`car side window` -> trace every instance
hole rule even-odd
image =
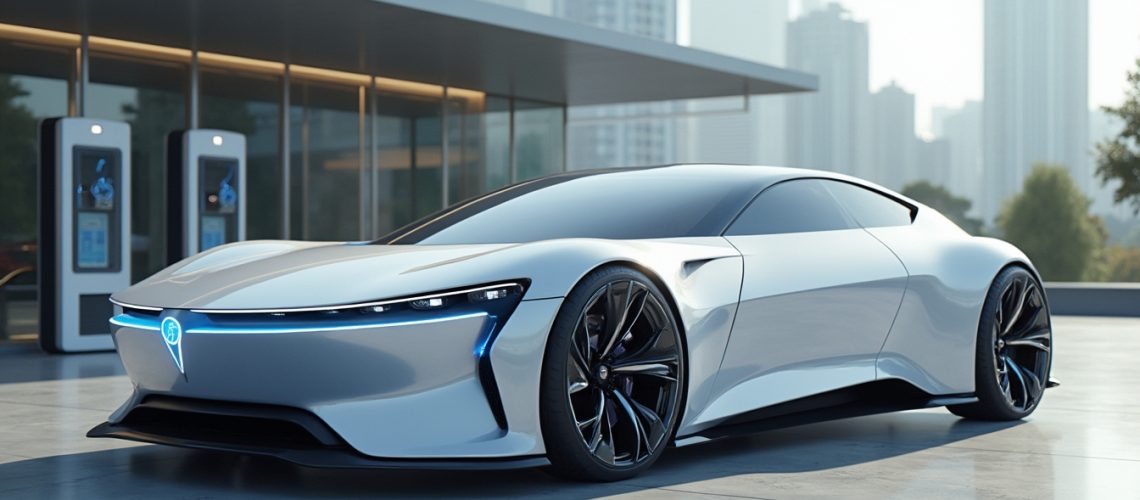
[[[887,196],[866,188],[845,182],[829,180],[821,181],[855,220],[864,227],[870,228],[879,227],[904,226],[911,224],[912,220],[912,208]]]
[[[800,179],[778,183],[764,190],[740,215],[731,225],[725,234],[729,236],[748,235],[760,235],[824,231],[859,228],[858,223],[845,213],[836,200],[818,179]]]

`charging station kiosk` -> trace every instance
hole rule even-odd
[[[244,135],[230,131],[196,129],[172,132],[167,139],[168,188],[167,207],[168,264],[222,244],[244,240],[246,228],[245,174],[246,170],[246,143]]]
[[[111,293],[130,286],[130,129],[128,124],[114,121],[68,117],[45,119],[40,126],[38,285],[40,304],[40,345],[46,351],[56,353],[113,349],[109,320],[114,313],[109,298]]]

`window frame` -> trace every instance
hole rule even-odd
[[[894,194],[862,184],[842,179],[823,177],[817,179],[850,185],[881,196],[899,204],[909,210],[909,219],[908,226],[914,223],[917,217],[918,211],[918,207],[914,204],[907,201]],[[859,222],[858,218],[842,201],[836,198],[837,203],[854,219]],[[906,227],[904,226],[873,226],[876,227]],[[860,223],[860,228],[869,229]],[[833,198],[836,195],[832,194]]]
[[[845,179],[817,175],[815,176],[794,177],[784,179],[774,182],[760,190],[755,196],[742,206],[738,212],[721,231],[720,237],[729,237],[728,232],[731,228],[758,199],[775,186],[794,181],[811,180],[819,180],[843,183],[867,190],[887,198],[909,209],[910,213],[910,224],[913,224],[917,217],[918,211],[918,206],[898,196],[888,192]],[[859,229],[867,229],[859,221],[845,204],[829,191],[827,193],[841,209],[846,217],[850,218]],[[732,235],[736,236],[762,236],[784,234],[800,234],[787,232],[752,235]],[[805,231],[804,233],[814,233],[827,231]]]

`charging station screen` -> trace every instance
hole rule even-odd
[[[204,251],[216,246],[236,240],[239,183],[238,174],[238,160],[230,158],[212,158],[202,157],[198,168],[200,172],[199,185],[200,192],[199,251]]]
[[[73,153],[73,240],[74,268],[76,272],[93,271],[119,271],[118,246],[119,237],[118,218],[121,194],[120,189],[120,153],[118,149],[75,146]]]

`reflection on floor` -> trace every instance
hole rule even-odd
[[[1057,317],[1055,375],[1065,385],[1050,391],[1034,417],[1020,424],[963,422],[942,410],[925,410],[811,425],[671,450],[648,474],[630,481],[599,485],[561,482],[535,470],[504,472],[451,472],[306,469],[275,460],[83,438],[84,431],[104,419],[131,390],[113,354],[50,357],[8,346],[0,354],[0,498],[106,497],[413,496],[503,496],[579,497],[613,495],[655,497],[713,495],[772,498],[811,496],[931,498],[1135,498],[1140,489],[1140,340],[1140,320]]]

